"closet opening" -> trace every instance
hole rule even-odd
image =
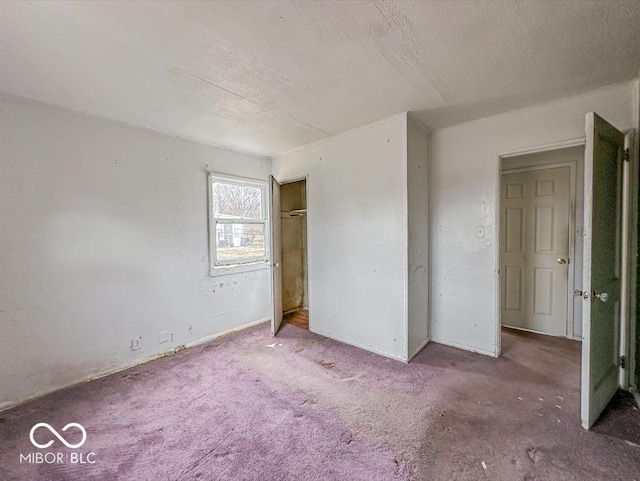
[[[304,329],[309,329],[307,249],[307,214],[306,179],[282,184],[280,193],[281,205],[280,219],[281,233],[282,279],[282,305],[283,323],[291,324]]]

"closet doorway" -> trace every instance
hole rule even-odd
[[[278,184],[276,180],[272,179],[272,201],[273,230],[272,237],[274,241],[271,247],[274,251],[274,312],[274,319],[305,329],[309,329],[308,288],[307,233],[307,179],[302,179]],[[280,322],[274,322],[272,329],[276,334],[280,326]]]

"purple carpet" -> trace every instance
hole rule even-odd
[[[502,359],[492,359],[432,343],[408,366],[287,325],[274,340],[264,324],[102,379],[69,388],[0,414],[0,481],[72,480],[129,480],[133,481],[198,480],[208,481],[335,480],[355,481],[396,480],[580,480],[640,480],[640,446],[614,435],[613,419],[602,433],[581,430],[579,415],[579,342],[504,331]],[[33,434],[38,444],[55,441],[48,449],[35,449],[29,438],[29,430],[38,422],[49,423],[71,444],[81,441],[81,432],[75,427],[64,433],[60,429],[72,421],[86,427],[86,443],[79,449],[68,449],[43,427]],[[64,463],[29,463],[23,458],[37,451],[62,454]],[[625,409],[624,422],[632,437],[640,432],[640,413]],[[89,455],[90,464],[68,462],[70,453]]]

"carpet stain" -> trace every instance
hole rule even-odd
[[[535,464],[536,463],[542,458],[542,454],[537,448],[531,447],[533,448],[528,448],[526,451],[527,455],[531,462]]]

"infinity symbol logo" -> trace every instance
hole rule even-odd
[[[43,449],[47,448],[53,444],[55,440],[51,440],[45,444],[40,444],[35,441],[34,436],[35,431],[39,428],[42,427],[46,428],[53,434],[67,447],[72,449],[76,449],[82,446],[86,441],[86,437],[87,437],[85,428],[81,425],[77,423],[70,423],[63,427],[61,431],[67,431],[69,428],[74,427],[78,428],[82,433],[82,440],[76,444],[70,444],[50,425],[46,423],[38,423],[31,428],[30,435],[30,440],[33,445],[38,448]]]

